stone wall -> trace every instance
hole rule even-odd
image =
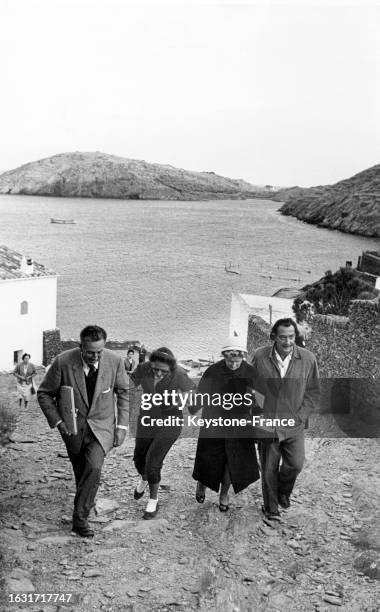
[[[0,453],[2,447],[7,445],[9,441],[9,437],[16,427],[16,410],[15,406],[16,402],[16,386],[15,377],[11,374],[0,372]]]
[[[348,318],[316,315],[312,322],[312,333],[306,347],[314,352],[317,358],[322,379],[321,412],[333,412],[339,425],[348,436],[355,437],[376,437],[380,435],[380,307],[378,301],[354,300],[351,305]]]
[[[269,343],[269,335],[271,327],[269,324],[260,317],[256,315],[250,315],[248,321],[248,334],[247,341],[248,361],[251,361],[254,353],[256,349]]]
[[[321,381],[321,392],[320,413],[333,413],[340,430],[351,437],[371,437],[380,436],[380,308],[379,301],[356,300],[351,303],[349,317],[338,317],[330,315],[315,315],[311,323],[311,332],[305,346],[316,355],[320,371]],[[255,349],[269,341],[269,325],[258,317],[250,317],[248,337],[248,359],[252,358]]]
[[[380,253],[373,251],[364,251],[358,260],[358,270],[377,276],[380,276]]]
[[[46,366],[50,364],[52,359],[63,351],[60,333],[60,329],[56,328],[51,330],[45,330],[43,333],[43,365]]]
[[[351,304],[348,318],[329,315],[314,315],[312,322],[312,333],[306,345],[317,357],[321,372],[321,376],[330,377],[369,378],[380,378],[380,307],[378,301],[355,300]]]

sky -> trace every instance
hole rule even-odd
[[[200,171],[211,171],[234,178],[241,178],[258,185],[269,184],[277,186],[331,184],[380,162],[380,1],[286,2],[199,0],[154,1],[102,0],[0,0],[0,55],[1,59],[0,170],[6,170],[30,161],[68,151],[97,151]]]

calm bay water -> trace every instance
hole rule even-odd
[[[335,269],[352,259],[354,266],[362,250],[379,248],[379,241],[318,228],[281,215],[277,211],[280,204],[264,200],[195,202],[134,201],[48,198],[20,196],[0,196],[0,243],[32,257],[59,273],[57,322],[65,338],[76,337],[84,325],[95,322],[105,327],[112,339],[138,339],[150,348],[166,344],[180,357],[217,357],[222,343],[228,333],[231,292],[270,295],[280,287],[299,286],[318,279],[327,269]],[[50,223],[50,217],[76,218],[76,225],[56,225]],[[226,273],[223,267],[230,262],[240,265],[241,276]]]

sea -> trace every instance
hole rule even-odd
[[[271,295],[281,287],[301,287],[320,278],[328,269],[335,270],[349,260],[355,265],[363,250],[379,249],[379,240],[346,234],[316,227],[278,213],[279,203],[265,200],[180,202],[176,201],[144,201],[1,195],[0,200],[0,243],[33,258],[58,273],[57,322],[63,338],[77,338],[81,328],[88,324],[96,323],[104,327],[111,339],[140,341],[149,349],[168,345],[180,359],[216,359],[228,334],[232,292]],[[75,219],[76,223],[71,225],[51,224],[50,218]],[[230,266],[241,274],[226,273],[225,266]]]

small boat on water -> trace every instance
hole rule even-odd
[[[178,362],[181,367],[188,373],[190,377],[197,377],[201,376],[208,367],[214,363],[214,359],[196,359],[198,360],[192,359],[183,359]]]
[[[233,265],[232,262],[230,262],[227,267],[227,264],[225,264],[225,271],[228,273],[239,275],[241,275],[242,274],[239,269],[239,265]]]
[[[61,219],[51,218],[50,221],[51,223],[58,224],[76,224],[76,221],[73,219]]]

